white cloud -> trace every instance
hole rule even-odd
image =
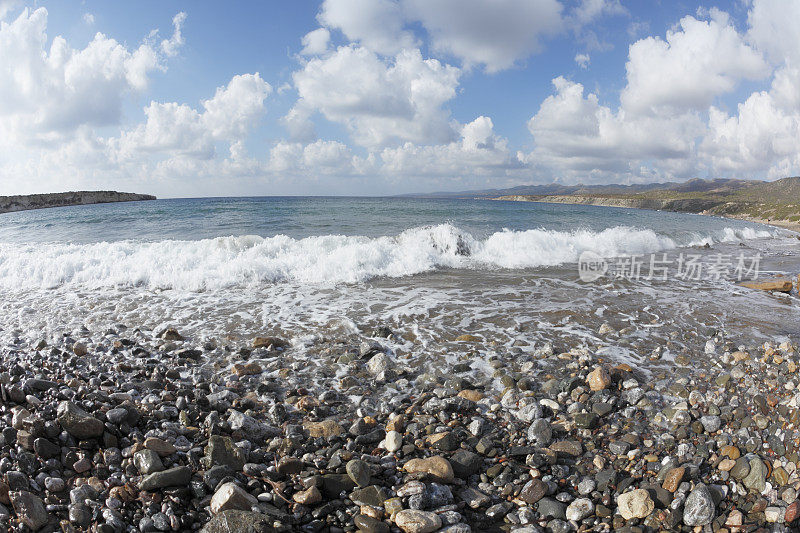
[[[772,0],[755,0],[749,15],[748,40],[758,46],[756,51],[733,26],[727,14],[715,9],[700,13],[711,17],[707,22],[686,16],[664,39],[649,37],[631,45],[627,71],[627,84],[621,93],[620,106],[616,111],[600,103],[594,94],[584,95],[584,87],[560,77],[553,81],[557,92],[545,100],[529,124],[537,148],[524,157],[528,163],[547,170],[554,176],[576,180],[602,180],[676,178],[700,175],[776,178],[800,173],[800,156],[797,148],[800,137],[800,69],[795,66],[792,53],[800,48],[800,37],[778,17],[774,16]],[[715,101],[721,95],[732,92],[742,79],[759,80],[766,78],[773,69],[760,52],[778,62],[769,90],[753,92],[730,114]]]
[[[574,21],[579,27],[588,24],[603,15],[615,15],[626,14],[627,10],[620,4],[619,0],[581,0],[580,4],[575,8],[571,15]]]
[[[270,171],[283,174],[290,173],[295,176],[307,179],[320,175],[335,175],[341,177],[346,177],[360,174],[364,163],[364,159],[353,155],[349,147],[339,141],[323,140],[317,140],[309,144],[281,141],[275,144],[270,151],[267,167]]]
[[[442,177],[456,179],[476,175],[505,176],[507,172],[521,167],[520,161],[510,154],[506,140],[496,135],[490,118],[482,116],[462,127],[460,139],[444,144],[423,146],[407,143],[397,147],[386,148],[379,153],[382,163],[381,172],[386,175],[414,177]]]
[[[88,12],[83,15],[83,21],[88,25],[93,25],[95,22],[95,18],[93,14],[89,12]]]
[[[688,16],[680,20],[679,29],[667,32],[666,40],[656,37],[648,37],[631,45],[627,65],[627,85],[621,96],[622,105],[628,110],[635,112],[656,112],[661,110],[707,109],[717,96],[732,91],[741,79],[761,79],[769,73],[769,67],[758,52],[750,47],[732,25],[727,14],[713,9],[711,20],[705,21]]]
[[[123,102],[129,93],[142,91],[147,87],[150,73],[165,68],[158,52],[147,42],[132,50],[99,32],[84,49],[72,49],[63,37],[56,36],[47,49],[47,11],[43,7],[33,11],[26,9],[13,21],[0,27],[0,77],[4,80],[0,87],[0,128],[6,134],[0,142],[47,141],[61,140],[82,125],[103,126],[116,124],[120,121]]]
[[[596,95],[590,93],[585,96],[583,86],[560,77],[553,81],[556,93],[546,98],[528,124],[537,148],[525,158],[526,162],[544,165],[554,171],[554,176],[576,180],[636,176],[641,172],[641,168],[651,166],[661,170],[662,175],[668,177],[679,176],[694,163],[694,140],[704,129],[698,116],[694,113],[661,117],[642,115],[632,115],[623,110],[614,113],[609,107],[601,105]]]
[[[738,174],[756,174],[763,173],[772,178],[777,178],[800,174],[800,80],[800,70],[786,67],[777,73],[769,91],[755,92],[739,105],[736,114],[730,115],[712,106],[709,115],[709,132],[701,147],[703,153],[710,161],[711,167],[718,172],[730,172]]]
[[[175,56],[184,43],[182,32],[182,27],[188,15],[184,12],[180,12],[173,17],[173,35],[168,39],[162,40],[161,45],[161,49],[166,56],[171,57]]]
[[[134,157],[141,152],[161,152],[173,156],[187,156],[208,159],[215,155],[215,143],[221,141],[233,144],[244,139],[248,131],[252,129],[265,111],[264,101],[271,92],[271,86],[256,73],[234,76],[227,86],[218,88],[213,98],[202,101],[204,110],[200,112],[184,104],[151,102],[145,110],[146,121],[129,131],[123,132],[119,140],[119,152],[125,157]]]
[[[415,48],[418,44],[412,32],[404,29],[404,21],[400,5],[393,0],[324,0],[318,18],[321,24],[329,28],[341,30],[350,41],[359,43],[370,50],[385,55],[394,55],[404,49]]]
[[[22,4],[21,0],[0,0],[0,20],[3,20],[10,13]]]
[[[301,41],[303,48],[300,54],[307,55],[320,55],[327,51],[328,46],[330,39],[330,31],[326,28],[319,28],[306,34]]]
[[[583,53],[579,53],[575,56],[574,60],[580,67],[584,69],[588,68],[590,61],[590,55]]]
[[[541,49],[541,39],[563,31],[562,6],[557,0],[496,0],[490,3],[483,0],[404,0],[404,6],[409,18],[419,21],[430,34],[434,49],[461,59],[467,65],[483,65],[488,72],[496,72],[510,67]]]
[[[292,76],[300,98],[284,121],[295,132],[309,131],[308,118],[317,110],[328,120],[346,125],[357,144],[372,148],[409,141],[419,143],[431,143],[447,141],[454,137],[449,114],[442,106],[454,97],[461,70],[432,59],[423,59],[419,50],[404,50],[392,59],[384,59],[363,47],[345,46],[324,57],[310,60]]]
[[[792,63],[796,66],[800,65],[800,3],[795,1],[775,0],[754,0],[748,14],[748,22],[749,28],[747,34],[748,40],[769,57],[774,63],[779,64],[787,61]]]

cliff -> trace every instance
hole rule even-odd
[[[0,196],[0,213],[44,208],[105,203],[153,200],[157,198],[151,195],[110,191],[69,191],[71,192],[8,196]]]

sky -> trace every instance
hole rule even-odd
[[[165,197],[283,195],[371,195],[492,188],[545,183],[642,183],[719,177],[770,180],[800,174],[800,0],[735,0],[726,2],[591,0],[277,0],[230,3],[156,0],[137,2],[0,0],[0,195],[100,189],[150,193]]]

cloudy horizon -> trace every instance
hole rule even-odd
[[[230,13],[203,2],[148,3],[126,6],[90,2],[27,2],[0,0],[0,194],[21,194],[82,189],[112,189],[155,194],[162,197],[294,194],[389,194],[504,187],[550,183],[635,183],[710,178],[775,179],[800,174],[800,2],[773,0],[643,6],[620,0],[325,0],[321,2],[259,3]]]

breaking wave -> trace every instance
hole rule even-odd
[[[660,235],[652,230],[618,226],[600,231],[580,230],[568,232],[540,229],[521,231],[503,230],[481,240],[451,224],[410,228],[396,236],[375,237],[328,235],[297,239],[282,235],[267,238],[256,236],[224,237],[192,241],[166,240],[155,242],[123,241],[88,244],[0,244],[0,287],[8,289],[47,288],[66,286],[93,288],[136,286],[193,290],[212,290],[266,283],[292,282],[303,283],[354,283],[377,277],[403,277],[430,271],[438,268],[515,269],[551,266],[577,261],[583,251],[592,251],[606,258],[626,254],[644,254],[686,246],[771,237],[770,231],[726,228],[713,234],[679,238]]]

